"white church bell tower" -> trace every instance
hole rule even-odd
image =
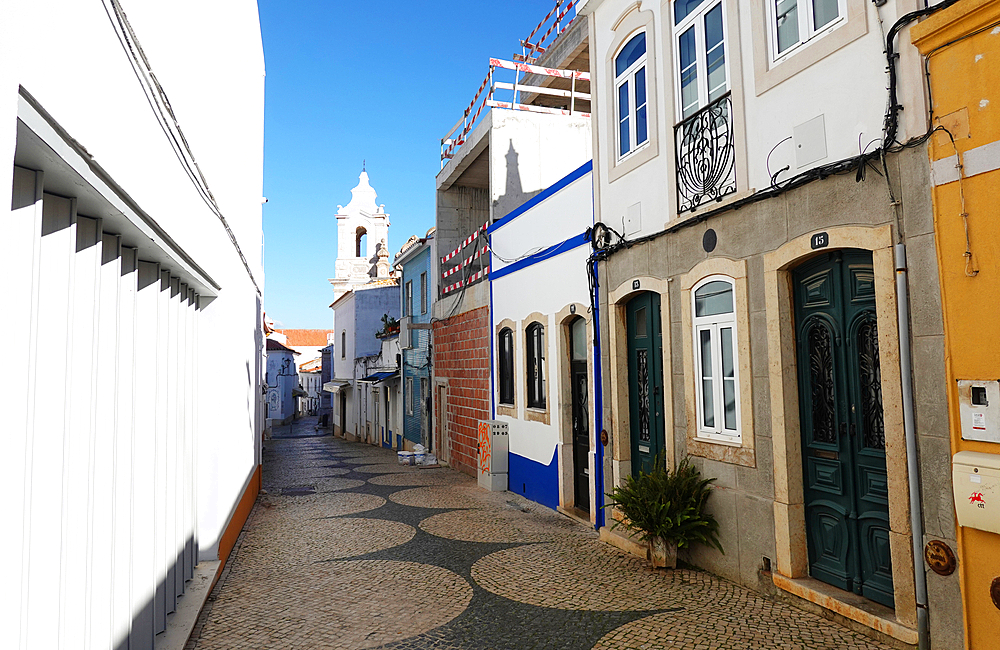
[[[338,228],[338,249],[335,267],[335,277],[329,280],[334,289],[334,301],[357,286],[365,284],[373,280],[390,277],[391,267],[388,263],[388,242],[389,216],[384,210],[384,206],[376,204],[376,193],[369,183],[369,177],[365,170],[361,172],[358,185],[352,191],[352,198],[347,206],[338,206],[337,218]]]

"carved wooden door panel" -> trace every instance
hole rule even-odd
[[[794,272],[794,287],[804,491],[810,574],[815,578],[886,605],[894,607],[889,542],[888,496],[877,326],[875,311],[875,288],[871,254],[866,251],[838,251],[813,259]]]
[[[628,303],[626,309],[628,344],[628,367],[632,473],[637,476],[640,471],[648,472],[652,469],[655,457],[664,449],[664,423],[662,357],[662,341],[660,329],[660,294],[647,292],[638,295]]]

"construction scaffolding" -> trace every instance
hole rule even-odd
[[[514,59],[519,62],[531,64],[535,64],[551,42],[549,40],[551,36],[553,41],[569,27],[576,15],[575,7],[579,3],[575,0],[557,0],[554,7],[536,27],[527,38],[521,41],[522,51],[520,55],[514,54]],[[531,42],[547,24],[548,28],[535,42]]]
[[[574,115],[590,117],[589,112],[576,111],[577,100],[590,102],[591,95],[576,90],[577,82],[590,82],[589,72],[548,68],[526,63],[507,61],[491,58],[487,75],[469,106],[465,110],[462,117],[441,140],[441,168],[466,141],[468,135],[479,122],[484,113],[484,109],[497,108],[562,115]],[[569,99],[564,109],[519,102],[521,92]],[[570,81],[570,90],[519,83],[522,74],[565,79]],[[498,81],[495,77],[499,70],[513,71],[513,82]],[[501,101],[496,94],[497,90],[510,92],[510,101]]]

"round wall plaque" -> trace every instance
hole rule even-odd
[[[992,582],[990,590],[992,600],[995,606],[1000,610],[1000,577],[996,577]]]
[[[957,560],[955,554],[945,542],[937,540],[931,540],[925,547],[925,560],[932,570],[939,575],[946,576],[953,574],[957,565]]]
[[[703,236],[703,247],[706,252],[711,253],[716,248],[717,242],[717,233],[712,229],[707,229]]]
[[[600,433],[600,440],[602,444],[605,448],[608,444],[609,440],[608,434],[606,430],[602,430]]]

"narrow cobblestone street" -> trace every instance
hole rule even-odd
[[[696,570],[653,571],[643,562],[599,541],[592,528],[509,493],[486,493],[470,478],[449,468],[400,467],[393,451],[319,435],[312,417],[278,429],[266,445],[262,494],[187,647],[199,650],[267,648],[511,648],[688,648],[876,649],[885,647],[825,620]]]

